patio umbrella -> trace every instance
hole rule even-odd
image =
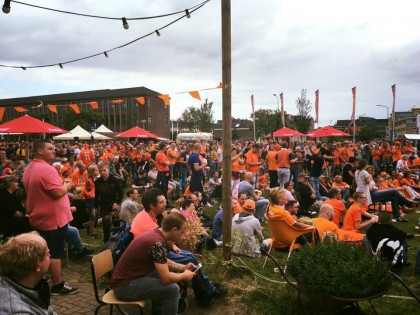
[[[275,137],[295,137],[304,136],[304,134],[303,134],[298,131],[285,127],[282,128],[274,132],[273,135]]]
[[[68,131],[35,118],[28,115],[25,115],[12,120],[0,125],[0,133],[12,133],[35,134],[48,133],[51,134],[58,134],[67,133]]]
[[[143,129],[137,126],[136,126],[132,128],[116,135],[115,137],[118,138],[133,138],[152,139],[158,139],[158,136]]]
[[[311,137],[319,138],[320,137],[325,137],[338,136],[342,137],[351,136],[350,134],[343,132],[330,126],[325,126],[327,127],[322,127],[314,131],[312,131],[306,134],[306,136]]]

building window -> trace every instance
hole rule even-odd
[[[147,100],[147,104],[148,108],[150,108],[152,103],[152,101],[149,97]]]
[[[151,124],[152,122],[152,117],[150,114],[148,117],[148,123]]]

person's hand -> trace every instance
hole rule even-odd
[[[178,254],[180,254],[182,251],[177,245],[173,244],[172,249],[172,251]]]
[[[190,264],[189,262],[186,266],[185,264],[185,269],[183,270],[188,270],[193,271],[195,270],[197,266],[190,262]]]
[[[71,179],[66,179],[63,185],[64,188],[68,191],[72,190],[74,188],[74,184],[72,183]]]
[[[117,210],[119,207],[117,203],[114,203],[112,207],[113,210]]]
[[[72,213],[75,212],[76,212],[76,207],[75,206],[71,206],[70,209]]]
[[[183,280],[189,281],[193,280],[191,279],[197,274],[194,272],[189,270],[185,270],[182,274],[183,276]]]

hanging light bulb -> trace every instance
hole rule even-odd
[[[124,17],[122,18],[123,28],[127,30],[128,28],[129,30],[129,25],[126,18]]]
[[[4,3],[4,4],[2,8],[3,13],[7,14],[10,13],[10,8],[11,10],[10,4],[11,0],[5,0]]]
[[[108,57],[108,55],[106,51],[104,51],[104,54],[107,59]]]
[[[63,68],[63,66],[60,62],[59,65],[62,70]]]
[[[191,17],[190,13],[188,9],[185,10],[186,16],[187,18],[191,18]]]
[[[156,32],[157,36],[161,36],[160,32],[158,30],[154,31]]]

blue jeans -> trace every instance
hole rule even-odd
[[[278,171],[278,180],[280,188],[284,188],[284,184],[288,181],[289,181],[291,172],[290,173],[290,168],[279,168]]]
[[[316,200],[322,200],[321,196],[319,191],[320,177],[310,177],[310,181],[312,186],[315,191],[316,196]]]
[[[182,191],[184,192],[187,186],[187,178],[189,175],[189,170],[185,167],[186,168],[182,167],[181,168],[180,172],[181,174],[181,178],[182,184],[181,182],[182,187]]]
[[[202,269],[199,269],[196,276],[192,279],[192,286],[196,296],[200,296],[200,291],[205,290],[210,296],[215,290],[215,286],[212,284],[207,275],[202,272]],[[168,251],[167,258],[177,263],[185,265],[191,262],[195,265],[199,263],[195,256],[190,252],[185,250],[181,250],[183,251],[179,254],[172,251]]]
[[[165,314],[176,315],[178,308],[178,302],[180,295],[180,291],[178,286],[176,283],[166,284],[161,284],[160,280],[155,270],[150,273],[142,277],[131,280],[129,284],[114,288],[115,295],[121,300],[126,301],[153,300],[154,311],[158,314]]]
[[[383,202],[390,201],[391,203],[393,215],[394,219],[398,219],[400,217],[399,208],[400,205],[411,206],[412,204],[409,200],[404,197],[394,189],[387,189],[389,190],[371,192],[371,197],[373,202]]]
[[[255,201],[256,208],[255,213],[255,217],[259,220],[261,221],[264,217],[264,213],[265,213],[267,208],[269,204],[269,200],[262,197],[260,197],[259,200]]]
[[[74,249],[77,253],[81,253],[83,251],[84,247],[84,246],[81,241],[80,236],[78,229],[72,226],[68,225],[67,235],[66,236],[66,240],[69,245],[69,249]]]

